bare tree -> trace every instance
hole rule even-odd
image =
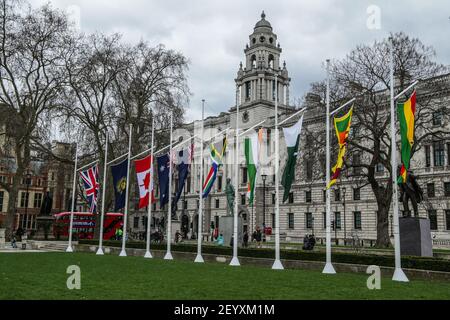
[[[60,96],[65,78],[65,72],[62,59],[67,49],[67,43],[72,29],[65,14],[46,5],[34,10],[22,7],[19,1],[13,0],[0,0],[0,101],[7,116],[4,122],[5,134],[11,147],[10,155],[14,163],[12,184],[0,183],[8,191],[9,196],[6,229],[9,235],[13,227],[18,189],[24,173],[28,167],[32,158],[33,141],[39,140],[39,126],[44,120],[47,113],[58,105]]]
[[[389,89],[390,85],[389,52],[388,39],[369,46],[365,45],[359,46],[346,57],[340,61],[333,62],[331,73],[332,81],[333,100],[335,106],[347,99],[358,96],[353,118],[353,133],[349,141],[349,149],[345,161],[348,179],[366,183],[370,185],[378,206],[377,217],[377,246],[385,247],[390,245],[388,222],[388,215],[392,199],[392,169],[390,160],[392,149],[390,137],[390,111]],[[413,79],[427,80],[420,83],[417,90],[416,135],[412,155],[420,149],[424,142],[432,137],[442,139],[450,133],[443,129],[432,128],[429,124],[433,113],[442,96],[440,95],[448,84],[434,79],[449,70],[445,67],[431,60],[435,53],[433,49],[424,45],[417,39],[412,39],[402,33],[393,34],[395,74],[396,81],[395,86],[397,92],[401,91],[407,87]],[[376,165],[381,165],[387,170],[387,175],[376,175]],[[323,94],[323,85],[317,84],[312,88],[319,94]],[[393,148],[398,153],[399,144]],[[406,100],[408,95],[401,98]]]

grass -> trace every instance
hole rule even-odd
[[[317,271],[299,270],[274,271],[267,268],[249,266],[233,267],[224,264],[214,263],[196,264],[186,261],[167,261],[159,259],[147,260],[141,257],[122,257],[107,255],[100,257],[87,253],[0,253],[0,300],[25,299],[73,299],[77,300],[106,299],[120,300],[127,299],[145,299],[166,300],[170,299],[193,300],[210,299],[214,300],[231,299],[248,300],[271,299],[401,299],[450,299],[450,282],[414,280],[409,283],[396,283],[387,278],[382,279],[381,290],[368,290],[366,286],[367,275],[342,273],[334,275],[324,275]],[[68,275],[65,271],[69,265],[78,265],[81,269],[81,290],[68,290],[66,286]]]

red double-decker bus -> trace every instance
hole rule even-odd
[[[77,239],[93,239],[97,215],[90,213],[78,212],[74,212],[73,223],[73,237]],[[123,224],[123,213],[106,213],[104,220],[103,239],[108,240],[114,238],[115,236],[116,229],[122,228]],[[62,212],[64,213],[54,214],[55,222],[53,225],[53,233],[55,237],[69,237],[69,231],[71,212]]]

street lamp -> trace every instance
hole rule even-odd
[[[343,203],[343,207],[344,225],[344,246],[346,246],[347,239],[346,234],[346,201],[345,203],[346,197],[346,187],[343,187]]]
[[[31,175],[28,170],[25,178],[25,182],[27,187],[26,188],[25,208],[25,220],[28,224],[28,217],[27,212],[29,200],[29,187],[31,183]],[[24,229],[28,228],[27,227],[26,224]]]
[[[262,174],[261,176],[263,181],[263,242],[266,242],[266,230],[265,219],[266,211],[265,213],[266,200],[266,196],[265,192],[266,188],[265,184],[266,182],[267,176],[266,174]]]

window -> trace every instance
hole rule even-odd
[[[20,201],[20,207],[24,208],[28,206],[29,202],[28,203],[29,197],[29,193],[23,192],[21,192]]]
[[[326,229],[326,212],[323,212],[323,229]]]
[[[183,209],[187,209],[188,207],[188,200],[184,200],[186,201],[183,201]]]
[[[446,222],[446,230],[449,231],[450,229],[450,210],[445,210]]]
[[[42,204],[42,195],[43,197],[42,193],[35,193],[34,196],[34,208],[40,208]]]
[[[427,195],[430,199],[431,198],[435,197],[435,187],[434,183],[428,183],[427,186]]]
[[[428,214],[430,222],[430,229],[432,230],[436,230],[438,229],[437,222],[437,214],[436,210],[428,210]]]
[[[434,161],[434,166],[443,166],[444,164],[444,145],[443,141],[437,141],[433,142]]]
[[[336,229],[339,229],[337,230],[341,229],[341,216],[340,212],[336,212],[334,213],[335,217],[335,223]]]
[[[450,197],[450,182],[444,182],[444,193],[446,197]]]
[[[218,176],[218,184],[217,188],[220,193],[222,190],[222,188],[223,176]]]
[[[272,197],[272,204],[274,205],[276,201],[275,200],[275,196],[276,196],[273,192]]]
[[[272,69],[273,69],[274,65],[274,56],[271,54],[270,53],[268,60],[269,68]],[[273,41],[273,40],[271,37],[272,41]]]
[[[360,165],[361,163],[361,157],[359,153],[355,153],[353,156],[353,165]],[[354,167],[353,169],[353,173],[356,175],[360,175],[362,171],[362,168],[360,167]]]
[[[305,224],[307,229],[311,229],[313,228],[313,224],[312,213],[305,213],[305,222],[306,222]]]
[[[326,202],[326,197],[327,191],[325,190],[323,190],[323,202]]]
[[[4,195],[4,191],[0,191],[0,212],[4,211],[3,210]]]
[[[246,203],[246,196],[247,195],[243,194],[241,196],[241,205],[245,205]]]
[[[312,202],[312,191],[310,190],[306,191],[305,192],[305,202],[310,203]]]
[[[274,230],[275,226],[275,214],[272,214],[272,227]]]
[[[426,166],[427,168],[431,167],[431,154],[430,147],[428,144],[426,147],[425,145],[424,151],[425,149],[425,154]]]
[[[341,201],[340,193],[340,189],[335,189],[335,201],[337,202]]]
[[[361,200],[361,193],[360,195],[361,188],[354,188],[353,191],[353,200],[357,201],[360,200]]]
[[[292,213],[288,213],[288,228],[290,229],[294,229],[294,214]]]
[[[220,208],[220,199],[216,199],[215,202],[215,207],[216,209]]]
[[[307,160],[305,164],[306,175],[306,179],[307,181],[311,181],[313,178],[313,161],[311,160]]]
[[[248,183],[247,168],[243,168],[242,171],[243,171],[242,176],[242,182],[243,184],[247,184]]]
[[[272,81],[272,100],[275,101],[275,88],[276,90],[275,85],[275,81]]]
[[[433,124],[434,126],[438,126],[442,125],[442,123],[443,115],[441,110],[440,110],[433,112]]]
[[[380,173],[384,172],[384,166],[380,163],[378,163],[375,168],[376,173]]]
[[[219,228],[219,216],[215,216],[214,219],[216,228]]]
[[[186,188],[187,193],[191,193],[191,178],[190,175],[187,179],[187,183]]]
[[[141,219],[142,226],[146,228],[147,225],[148,217],[144,216],[142,216],[142,221]]]
[[[363,229],[362,228],[361,219],[361,212],[357,211],[355,211],[354,214],[354,229],[359,230]]]
[[[134,217],[133,222],[133,228],[135,228],[135,229],[139,228],[139,217]]]
[[[246,101],[249,101],[251,98],[251,84],[250,82],[246,82],[245,85],[245,93]],[[255,62],[256,64],[256,61]]]
[[[294,203],[294,194],[292,191],[289,195],[289,199],[288,200],[290,204]]]

